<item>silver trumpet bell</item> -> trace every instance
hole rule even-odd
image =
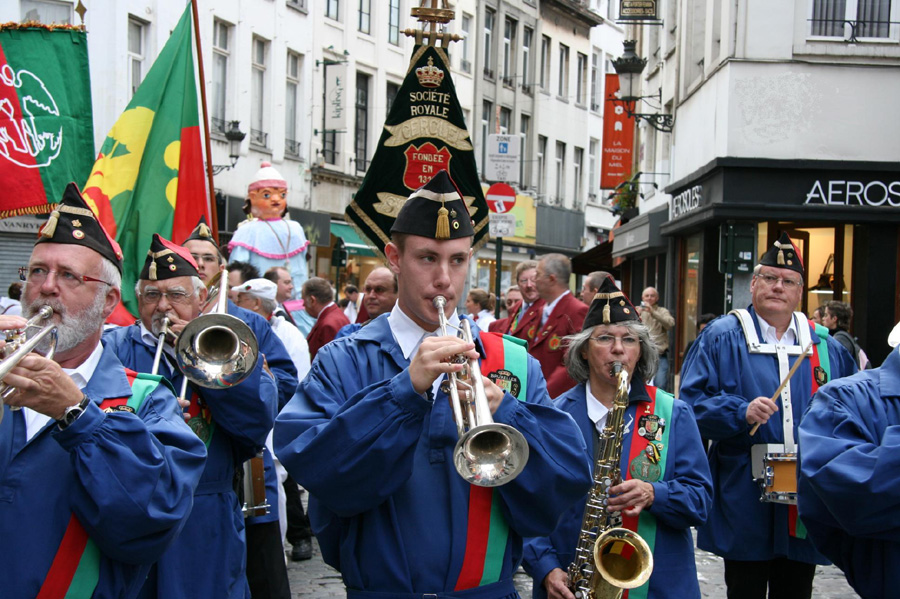
[[[248,325],[238,318],[227,314],[227,296],[228,286],[227,277],[220,272],[217,287],[215,277],[210,283],[210,297],[207,301],[207,306],[212,302],[217,289],[218,299],[215,309],[196,318],[186,325],[178,337],[175,348],[176,359],[181,372],[193,383],[204,388],[226,388],[239,384],[254,370],[258,357],[258,342],[255,335]]]
[[[48,306],[44,306],[26,323],[25,328],[6,332],[6,344],[2,351],[3,360],[0,364],[0,381],[26,356],[30,353],[49,335],[51,339],[50,347],[45,357],[51,360],[55,352],[57,341],[57,325],[50,321],[54,310]],[[0,386],[0,422],[4,415],[3,400],[14,392],[16,389],[2,382]],[[28,330],[40,326],[42,330],[26,339]],[[11,407],[12,411],[19,408]]]
[[[470,484],[486,487],[494,487],[508,483],[521,473],[528,461],[529,447],[523,435],[512,426],[493,422],[479,365],[477,360],[466,360],[466,368],[458,375],[452,372],[447,375],[448,383],[447,391],[451,399],[451,405],[458,431],[459,439],[454,449],[453,462],[460,476]],[[438,313],[439,323],[442,335],[447,336],[449,328],[456,328],[449,324],[444,313],[446,298],[437,295],[433,301]],[[464,319],[459,330],[464,341],[472,342],[473,338],[469,321]],[[460,384],[467,388],[466,398],[461,400],[458,388]]]

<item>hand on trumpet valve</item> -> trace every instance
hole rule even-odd
[[[30,353],[21,359],[18,363],[2,381],[16,390],[5,398],[4,402],[11,406],[26,407],[55,419],[61,419],[66,408],[78,404],[83,395],[80,389],[69,375],[64,372],[59,364],[38,354]]]
[[[410,364],[409,369],[409,374],[413,387],[417,393],[423,394],[431,387],[436,379],[450,372],[458,373],[465,368],[465,363],[457,358],[461,355],[466,360],[479,358],[474,343],[468,343],[455,336],[442,336],[440,337],[426,337],[420,346],[418,352]]]
[[[486,376],[482,376],[482,380],[491,415],[493,415],[499,407],[504,397],[504,391]],[[474,389],[466,377],[457,381],[457,389],[460,400],[463,404],[474,402]],[[449,382],[445,380],[441,387],[443,391],[449,395]]]
[[[6,335],[0,335],[0,352],[2,352],[8,340],[8,335],[20,331],[25,327],[28,321],[24,318],[20,316],[6,315],[0,315],[0,331],[7,331]]]
[[[652,504],[655,498],[655,492],[652,484],[638,479],[629,479],[610,488],[610,495],[607,508],[612,512],[622,512],[625,516],[634,517],[639,515],[644,509],[648,509]]]

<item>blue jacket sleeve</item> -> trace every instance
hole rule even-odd
[[[268,322],[257,314],[241,308],[229,302],[229,313],[233,309],[234,315],[248,323],[257,338],[260,353],[264,356],[267,364],[276,381],[278,394],[277,409],[281,410],[295,393],[298,382],[298,372],[294,363],[282,342],[272,330]]]
[[[493,416],[494,421],[510,425],[524,435],[529,447],[528,463],[520,474],[509,483],[497,488],[506,509],[505,514],[511,527],[524,538],[550,534],[555,529],[560,516],[586,493],[591,484],[591,467],[583,436],[570,415],[552,406],[538,361],[528,356],[527,402],[518,401],[508,393]]]
[[[83,415],[64,431],[54,430],[52,434],[62,448],[70,453],[78,484],[73,490],[71,500],[73,511],[102,552],[128,563],[146,564],[155,562],[178,534],[191,511],[194,491],[205,466],[206,447],[184,422],[181,411],[171,391],[160,384],[144,401],[137,416],[128,412],[103,413],[96,404],[90,405]]]
[[[712,482],[706,452],[701,440],[697,426],[688,406],[683,401],[675,400],[667,468],[667,472],[664,480],[653,483],[655,498],[649,510],[660,522],[674,529],[684,529],[694,526],[699,526],[705,523],[712,503]]]
[[[566,571],[569,565],[561,563],[557,552],[549,536],[524,538],[522,566],[532,578],[534,587],[541,586],[548,573],[557,567]]]
[[[900,487],[896,483],[896,475],[900,470],[900,425],[889,423],[897,422],[896,415],[891,419],[875,383],[876,377],[867,371],[850,379],[827,385],[818,392],[800,425],[800,444],[801,450],[799,490],[799,510],[805,522],[809,517],[811,530],[814,520],[845,531],[855,537],[894,541],[900,536]],[[859,506],[862,498],[865,505]]]
[[[682,380],[680,392],[680,398],[692,407],[701,436],[713,440],[720,440],[748,432],[750,428],[745,419],[747,407],[751,399],[728,391],[734,385],[720,378],[720,374],[728,377],[733,382],[739,381],[743,361],[737,357],[738,345],[726,342],[728,335],[717,335],[703,334],[696,339],[682,369]]]
[[[404,370],[390,378],[361,389],[349,397],[346,389],[359,389],[357,377],[366,365],[350,363],[349,353],[334,351],[345,340],[318,353],[309,374],[299,386],[295,395],[278,417],[274,435],[274,451],[290,474],[313,495],[339,517],[349,517],[376,507],[402,485],[412,474],[414,451],[423,431],[424,418],[432,404],[414,391],[408,372]],[[335,485],[334,480],[341,480],[341,485]]]
[[[248,459],[254,456],[263,445],[269,432],[273,428],[277,407],[277,387],[272,375],[264,371],[260,357],[253,371],[244,381],[233,387],[225,389],[199,389],[199,393],[208,404],[214,420],[233,440],[239,449],[238,459]]]

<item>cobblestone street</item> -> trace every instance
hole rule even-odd
[[[323,563],[316,543],[314,541],[314,555],[312,560],[301,562],[289,562],[288,573],[293,597],[307,599],[329,599],[346,597],[339,573]],[[721,558],[697,549],[696,556],[702,596],[714,599],[724,599],[726,595],[723,574],[723,564]],[[852,591],[839,570],[832,566],[818,568],[814,584],[813,599],[847,599],[858,596]],[[530,599],[532,586],[531,578],[520,569],[515,578],[516,586],[523,599]]]

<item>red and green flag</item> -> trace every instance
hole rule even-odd
[[[81,27],[62,25],[45,26],[33,23],[23,24],[8,23],[0,26],[0,190],[0,218],[48,212],[53,208],[49,205],[59,201],[67,184],[72,181],[82,182],[90,171],[93,152],[93,134],[91,100],[86,33]]]
[[[84,198],[97,214],[99,219],[122,248],[124,259],[122,292],[124,306],[133,314],[137,313],[136,299],[133,294],[134,283],[143,265],[154,232],[179,244],[196,225],[201,215],[210,216],[202,150],[193,49],[191,6],[189,2],[186,10],[128,106],[109,132],[83,190]]]

